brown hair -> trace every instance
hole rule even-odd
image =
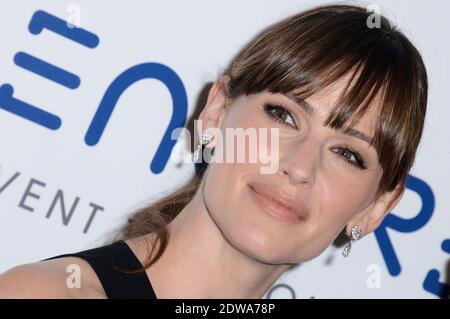
[[[350,74],[350,79],[324,124],[333,128],[340,128],[350,120],[350,127],[362,116],[376,97],[381,97],[378,125],[372,142],[378,153],[379,161],[383,171],[376,196],[392,190],[398,185],[404,186],[409,171],[413,164],[416,152],[422,133],[426,111],[428,86],[426,70],[420,54],[411,42],[384,17],[380,16],[380,27],[369,28],[368,21],[370,13],[364,8],[352,5],[324,5],[312,8],[287,18],[269,27],[246,46],[233,60],[226,74],[231,78],[226,91],[230,101],[242,95],[247,95],[267,90],[272,93],[294,93],[304,99],[333,83],[346,74]],[[157,253],[143,268],[148,268],[162,255],[168,240],[166,224],[174,218],[192,198],[200,185],[205,167],[189,184],[176,192],[135,213],[123,228],[122,238],[127,239],[155,232],[157,239],[153,244],[152,251],[160,243]]]

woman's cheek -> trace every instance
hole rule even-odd
[[[347,180],[347,183],[342,183],[342,180],[338,180],[337,178],[329,178],[326,182],[322,183],[323,187],[321,187],[319,203],[320,201],[323,206],[321,210],[329,213],[328,220],[338,224],[344,224],[341,226],[345,226],[349,219],[361,210],[365,199],[366,191],[364,185],[359,185],[355,179]]]

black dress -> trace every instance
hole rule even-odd
[[[145,272],[129,273],[128,272],[141,268],[142,264],[127,244],[122,239],[109,245],[95,248],[74,253],[65,254],[52,257],[43,260],[47,260],[65,257],[78,257],[87,261],[93,269],[98,277],[108,298],[113,299],[129,299],[133,298],[140,299],[157,299],[155,293],[148,277]]]

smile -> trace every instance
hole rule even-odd
[[[291,223],[298,223],[305,222],[307,216],[303,216],[297,211],[295,211],[291,208],[286,206],[281,203],[276,201],[273,196],[270,196],[266,193],[260,191],[258,192],[257,188],[252,186],[248,185],[248,189],[251,197],[258,207],[263,211],[269,215],[281,221]]]

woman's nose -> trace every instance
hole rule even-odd
[[[291,184],[304,184],[310,186],[314,184],[319,165],[320,155],[320,147],[313,141],[304,140],[300,143],[297,142],[295,145],[286,145],[283,151],[283,154],[280,154],[279,165],[279,175],[287,175]]]

